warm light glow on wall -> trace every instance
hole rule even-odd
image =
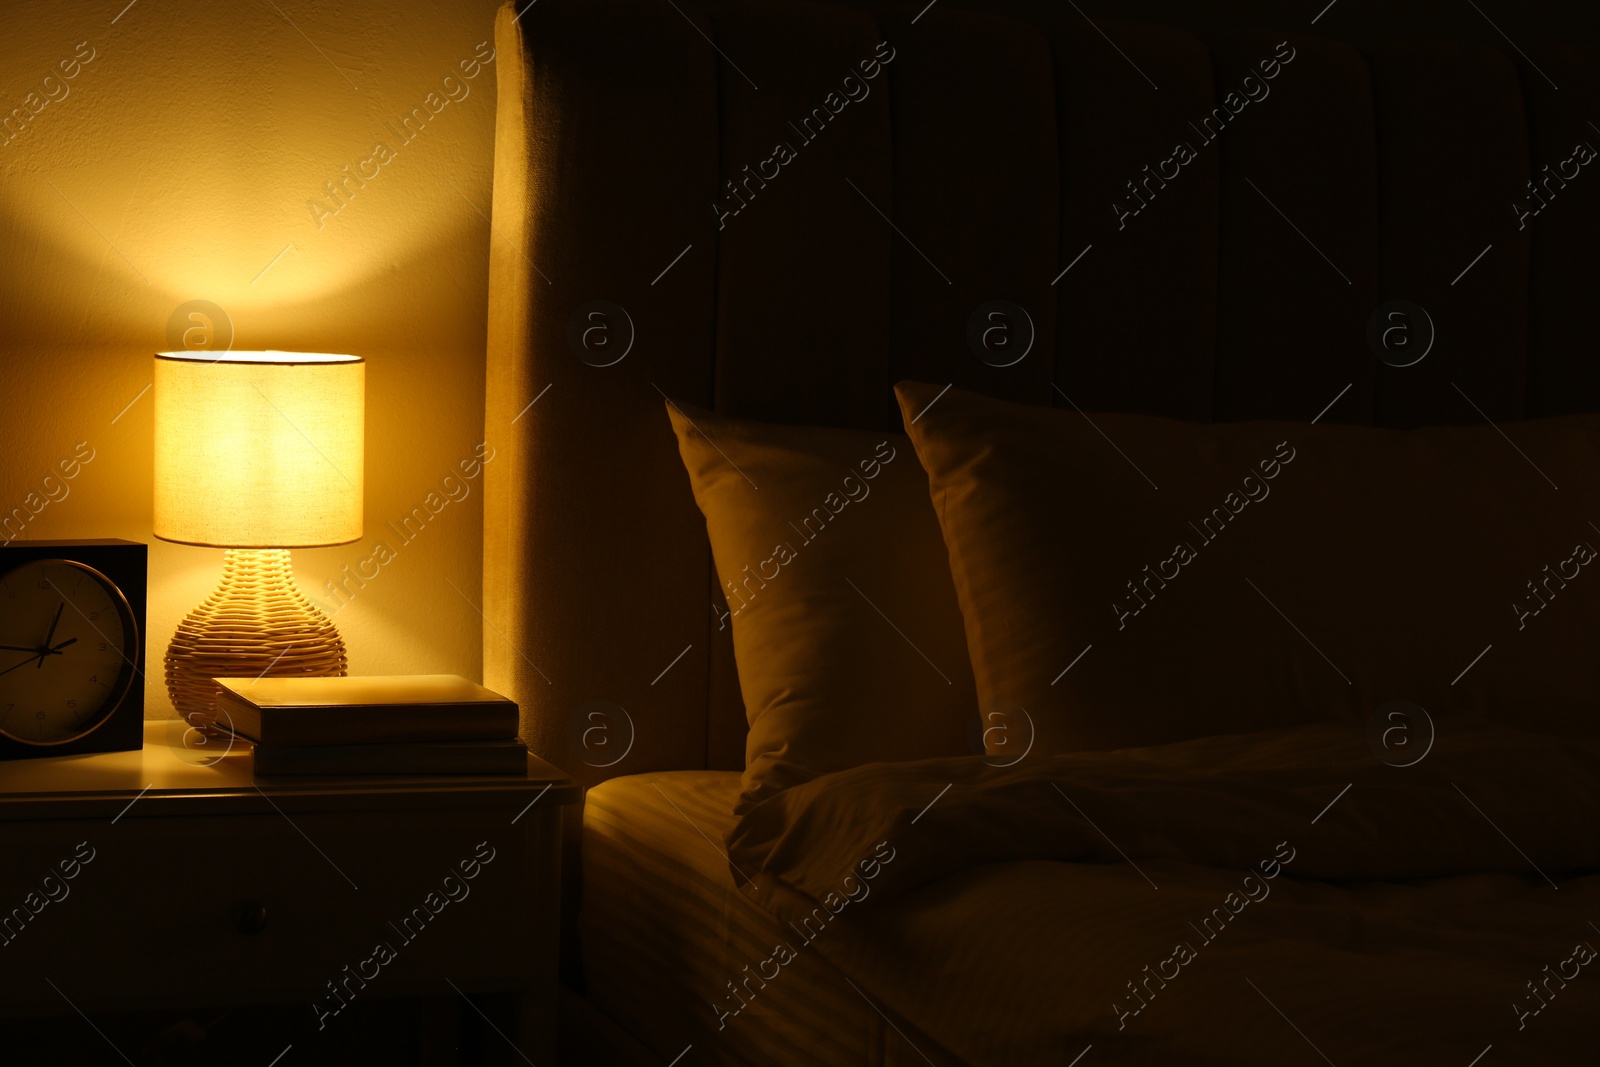
[[[273,352],[233,352],[218,360],[208,353],[163,353],[155,358],[155,535],[165,540],[220,547],[275,548],[329,545],[354,541],[362,536],[365,363],[356,356]]]
[[[384,4],[148,2],[57,0],[5,8],[10,18],[0,39],[0,111],[13,119],[0,136],[0,361],[9,400],[0,470],[0,515],[24,515],[7,536],[34,538],[113,536],[151,543],[149,639],[158,648],[216,583],[217,557],[152,537],[155,415],[151,353],[186,350],[212,356],[269,348],[360,353],[367,360],[366,465],[340,463],[366,498],[365,531],[357,542],[295,551],[297,580],[337,618],[359,673],[479,673],[482,621],[477,611],[482,537],[479,484],[405,544],[388,526],[411,514],[483,439],[489,244],[524,236],[490,230],[496,74],[492,24],[501,0]],[[159,671],[150,671],[145,699],[153,717],[172,714]],[[394,558],[374,580],[371,560]]]

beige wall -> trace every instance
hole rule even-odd
[[[357,544],[294,553],[301,589],[328,604],[324,584],[370,560],[382,540],[395,555],[337,614],[355,673],[481,672],[481,620],[472,603],[481,603],[481,480],[448,483],[456,494],[408,543],[388,527],[442,488],[482,441],[487,266],[494,103],[494,63],[467,79],[460,64],[491,53],[494,0],[443,0],[402,4],[276,0],[140,0],[123,10],[124,0],[8,0],[0,50],[0,113],[23,112],[0,132],[0,392],[0,512],[48,499],[22,537],[118,536],[151,543],[147,698],[152,718],[171,714],[161,679],[161,656],[181,616],[202,600],[220,575],[221,551],[157,543],[151,534],[151,372],[152,353],[184,343],[169,334],[169,320],[188,300],[208,300],[224,310],[235,332],[233,347],[352,352],[367,358],[366,536]],[[323,183],[340,180],[346,167],[373,175],[336,211]],[[82,442],[95,456],[70,482],[43,482]],[[427,120],[408,144],[398,121],[416,107]]]

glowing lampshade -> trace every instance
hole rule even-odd
[[[351,542],[363,536],[364,362],[356,356],[270,352],[172,352],[154,357],[155,456],[154,534],[163,540],[226,549],[221,584],[178,627],[165,657],[167,689],[176,709],[196,727],[208,727],[218,717],[216,676],[343,676],[347,667],[346,648],[331,620],[299,592],[293,577],[289,549]]]
[[[158,354],[155,363],[155,536],[186,544],[236,548],[294,548],[348,543],[363,536],[364,361],[356,356],[270,352],[224,353],[178,352]]]

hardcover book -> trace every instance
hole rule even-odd
[[[218,678],[219,726],[266,747],[313,746],[392,742],[511,740],[518,736],[518,708],[514,702],[455,674],[453,675]]]
[[[258,745],[253,747],[254,773],[258,775],[519,775],[527,773],[527,748],[520,739],[506,740],[336,744],[277,747]]]

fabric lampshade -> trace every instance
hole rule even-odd
[[[364,412],[364,360],[351,355],[263,352],[195,352],[157,353],[154,374],[155,442],[154,534],[165,541],[226,548],[294,548],[348,543],[363,534]]]

